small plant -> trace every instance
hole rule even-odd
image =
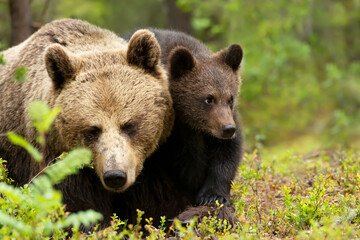
[[[208,218],[206,215],[198,225],[198,231],[200,235],[200,236],[204,237],[209,235],[213,235],[217,233],[220,234],[225,234],[229,232],[231,230],[232,226],[228,223],[226,219],[223,220],[218,218],[216,212],[214,216],[209,216]]]
[[[183,226],[181,222],[175,219],[174,224],[173,232],[175,233],[178,238],[186,240],[196,239],[200,239],[201,238],[197,236],[194,230],[196,225],[196,218],[195,218],[190,221],[191,222],[185,225],[187,226]]]
[[[7,161],[2,159],[1,157],[0,160],[0,183],[3,182],[8,183],[6,184],[11,184],[12,180],[9,178],[8,177],[8,173],[6,167],[6,165]]]
[[[86,149],[75,149],[56,161],[55,163],[45,168],[42,175],[35,178],[28,184],[21,188],[16,188],[8,184],[11,180],[7,179],[3,160],[1,160],[1,179],[4,181],[0,183],[0,238],[6,237],[26,239],[41,239],[50,237],[56,239],[66,238],[67,234],[66,230],[72,227],[74,234],[79,234],[78,231],[81,225],[89,226],[102,218],[101,214],[91,210],[71,214],[64,211],[64,207],[62,203],[62,195],[60,191],[54,189],[54,185],[58,183],[69,175],[77,173],[78,169],[91,162],[91,151]],[[36,141],[43,147],[45,146],[45,136],[55,118],[60,111],[60,108],[49,109],[46,104],[39,102],[33,102],[30,107],[30,114],[33,120],[33,124],[40,134]],[[8,135],[10,141],[26,149],[35,161],[43,161],[43,155],[24,138],[10,131]]]

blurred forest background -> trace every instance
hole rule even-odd
[[[247,150],[255,148],[261,149],[265,146],[282,145],[300,150],[339,147],[358,147],[360,143],[360,0],[210,0],[206,1],[196,0],[127,0],[0,0],[0,49],[5,49],[21,41],[44,24],[53,20],[67,17],[83,19],[121,35],[135,28],[146,27],[170,28],[185,31],[205,42],[215,52],[234,43],[240,43],[244,49],[245,57],[241,71],[243,80],[241,88],[239,109],[244,128]]]

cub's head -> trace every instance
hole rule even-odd
[[[172,50],[169,57],[169,71],[170,88],[174,103],[174,107],[177,119],[187,124],[196,129],[210,134],[219,139],[229,139],[235,137],[236,127],[234,116],[236,108],[238,92],[240,81],[238,75],[238,71],[243,56],[243,52],[240,45],[234,44],[228,48],[220,51],[209,58],[200,60],[196,59],[187,48],[180,46]]]
[[[47,70],[53,84],[53,105],[62,105],[62,111],[56,120],[54,128],[57,133],[59,140],[60,151],[67,151],[76,146],[85,146],[91,149],[94,154],[93,162],[96,171],[105,188],[112,191],[123,191],[133,184],[135,179],[142,169],[144,161],[155,149],[159,141],[166,138],[171,131],[173,118],[172,102],[164,72],[159,62],[160,50],[158,43],[151,32],[144,30],[140,30],[134,34],[128,45],[121,49],[110,49],[106,52],[86,52],[76,55],[57,44],[48,47],[45,53],[45,61]]]

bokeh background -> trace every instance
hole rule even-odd
[[[135,28],[148,27],[169,28],[184,31],[202,40],[212,51],[217,51],[234,43],[240,43],[244,49],[245,55],[241,71],[243,81],[240,92],[239,107],[248,151],[278,147],[282,149],[292,148],[298,151],[308,151],[316,149],[343,148],[359,148],[360,142],[360,0],[174,0],[20,0],[1,0],[0,5],[0,49],[5,49],[21,41],[23,37],[35,31],[44,24],[53,20],[67,17],[83,19],[121,35]]]

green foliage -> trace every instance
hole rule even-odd
[[[37,131],[39,135],[36,141],[43,147],[45,147],[45,134],[49,131],[52,124],[58,114],[60,113],[61,109],[60,107],[55,107],[51,109],[43,102],[39,101],[35,101],[30,104],[29,109],[29,113],[32,119],[32,124]],[[27,151],[34,160],[38,162],[42,161],[43,157],[41,153],[27,141],[24,137],[20,136],[13,132],[8,132],[7,135],[10,142],[23,148]]]
[[[321,176],[315,176],[314,185],[308,196],[304,198],[299,194],[294,197],[290,194],[291,190],[285,186],[283,187],[284,195],[284,203],[287,209],[282,213],[286,219],[288,221],[298,229],[303,230],[308,229],[313,221],[318,221],[325,215],[332,210],[329,205],[329,201],[324,199],[325,195],[328,190],[328,186],[332,184],[331,178],[330,180],[328,176],[319,175]]]
[[[198,225],[197,228],[197,232],[200,237],[203,238],[207,237],[207,236],[216,234],[219,235],[225,235],[232,232],[231,231],[232,227],[235,227],[228,224],[228,223],[226,219],[222,219],[218,218],[217,213],[217,212],[212,216],[207,217],[205,216]],[[216,201],[218,209],[222,207],[224,206],[218,204]],[[196,223],[192,223],[194,226],[192,227],[196,227],[195,226],[194,224]]]
[[[5,182],[9,184],[13,181],[12,180],[8,178],[8,176],[6,166],[7,161],[1,158],[0,159],[0,182]]]
[[[6,63],[5,58],[4,60],[3,54],[0,54],[0,65],[5,65]]]
[[[91,159],[91,151],[84,149],[78,149],[71,152],[62,159],[58,164],[54,164],[46,168],[45,174],[33,179],[31,183],[22,189],[16,188],[5,183],[0,183],[0,191],[4,197],[0,199],[1,212],[0,210],[0,226],[3,225],[0,229],[0,236],[5,237],[11,232],[9,236],[33,239],[40,239],[54,235],[65,237],[67,233],[63,230],[72,227],[78,229],[81,224],[87,226],[100,220],[102,216],[91,209],[84,212],[74,213],[67,215],[64,211],[61,192],[54,189],[53,185],[59,182],[67,176],[74,173],[85,163],[89,163]]]
[[[268,145],[291,139],[304,134],[321,134],[328,145],[346,144],[350,145],[353,140],[360,137],[360,115],[359,111],[360,97],[359,65],[360,45],[356,40],[360,34],[360,5],[357,0],[341,1],[316,1],[312,0],[300,1],[276,1],[246,0],[223,1],[215,0],[206,1],[190,0],[177,0],[178,6],[193,13],[192,24],[196,30],[195,34],[216,50],[232,43],[239,43],[244,47],[245,57],[242,68],[243,83],[241,91],[239,108],[245,127],[245,133],[251,148],[257,145],[257,136],[262,136],[262,144]]]
[[[14,82],[16,81],[17,82],[23,83],[26,79],[28,74],[27,72],[27,68],[25,67],[20,67],[15,70],[14,77],[10,80]]]
[[[27,151],[34,160],[38,162],[43,160],[43,158],[42,154],[23,137],[16,134],[17,133],[12,132],[8,132],[7,135],[10,142],[23,148]]]
[[[350,151],[329,151],[315,154],[311,154],[312,158],[299,156],[294,154],[287,154],[279,159],[273,156],[271,161],[264,161],[256,151],[252,154],[246,154],[244,163],[239,168],[239,177],[234,183],[232,188],[233,196],[233,203],[242,226],[240,234],[248,231],[250,225],[257,239],[288,238],[313,239],[324,239],[328,236],[337,236],[336,239],[345,239],[349,236],[359,236],[360,219],[359,196],[359,174],[360,170],[359,163],[360,159],[358,152]],[[273,170],[273,163],[287,166],[284,173]],[[289,168],[290,164],[285,165],[286,161],[296,161],[302,159],[302,163],[296,163],[298,168]]]
[[[75,149],[57,159],[56,163],[50,165],[43,169],[43,174],[32,179],[29,184],[20,189],[10,185],[11,180],[7,180],[7,174],[4,160],[0,159],[0,180],[0,238],[42,239],[47,238],[61,239],[66,237],[67,233],[65,230],[72,227],[74,234],[79,234],[78,230],[81,225],[90,226],[98,221],[103,217],[100,214],[92,210],[70,214],[64,212],[64,207],[62,201],[62,195],[60,191],[54,189],[54,185],[59,183],[68,176],[72,174],[76,174],[83,165],[91,163],[91,151],[86,149]],[[30,114],[33,120],[33,126],[38,130],[39,134],[44,136],[50,129],[50,127],[56,116],[60,112],[60,108],[49,109],[46,104],[39,102],[34,102],[30,108]],[[32,146],[29,142],[22,137],[12,132],[8,132],[8,137],[11,142],[26,149],[33,158],[38,161],[43,161],[42,156],[37,149]],[[43,146],[44,142],[39,141]]]
[[[50,129],[51,125],[61,110],[61,107],[58,106],[51,109],[43,102],[39,101],[35,101],[30,104],[29,109],[29,113],[32,119],[33,119],[32,124],[38,132],[39,136],[36,141],[42,146],[46,145],[45,144],[45,135]]]
[[[155,0],[149,1],[137,0],[127,1],[109,0],[105,1],[101,0],[80,0],[75,2],[70,0],[55,0],[52,9],[52,18],[55,19],[63,18],[67,17],[83,19],[99,26],[105,27],[119,34],[123,34],[137,28],[152,27],[164,28],[169,26],[166,21],[166,5],[164,0]],[[37,0],[40,10],[41,0]]]

